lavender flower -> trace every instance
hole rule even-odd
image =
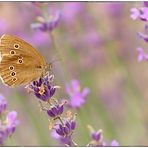
[[[28,88],[32,91],[33,91],[36,97],[43,101],[48,101],[48,99],[50,99],[55,93],[57,87],[58,89],[58,86],[52,86],[51,83],[54,77],[53,75],[50,76],[48,75],[44,77],[39,79],[40,80],[35,81],[31,84],[26,87]]]
[[[130,16],[133,20],[137,20],[135,19],[139,18],[143,21],[148,21],[148,8],[146,7],[140,7],[142,8],[137,9],[139,8],[132,8],[131,11],[131,16]]]
[[[17,118],[17,112],[15,111],[8,112],[7,116],[6,114],[1,114],[6,110],[7,106],[7,102],[5,98],[1,95],[0,96],[0,107],[1,115],[0,113],[1,118],[0,123],[0,145],[4,145],[4,143],[7,139],[7,138],[13,134],[16,128],[16,127],[19,123],[18,119]]]
[[[48,110],[47,111],[48,116],[49,114],[49,117],[55,118],[59,116],[63,113],[64,108],[64,104],[56,104],[58,105],[50,106],[52,107]]]
[[[84,88],[81,93],[79,81],[75,79],[71,81],[71,83],[66,85],[66,91],[70,97],[70,100],[68,105],[73,108],[79,108],[84,104],[86,100],[85,100],[90,91],[89,88]]]
[[[111,146],[119,146],[119,143],[115,140],[113,140],[110,145]]]
[[[0,94],[0,114],[4,113],[2,112],[6,110],[7,106],[7,102],[5,98]]]
[[[133,8],[131,9],[131,13],[130,17],[134,20],[135,20],[139,17],[140,13],[138,9],[137,8]]]
[[[115,140],[112,141],[110,145],[107,145],[105,141],[104,143],[102,132],[102,130],[95,131],[89,124],[88,127],[90,131],[90,135],[92,140],[90,142],[87,146],[96,146],[94,147],[99,146],[99,147],[102,146],[119,146],[118,142]]]
[[[145,53],[141,47],[139,47],[137,48],[138,54],[138,58],[137,59],[140,63],[140,61],[144,60],[148,61],[148,54],[145,54]]]
[[[19,123],[19,121],[17,119],[17,112],[16,111],[12,111],[8,113],[6,119],[7,125],[6,126],[6,130],[8,133],[10,135],[14,133],[16,127]]]
[[[58,25],[60,21],[61,15],[59,11],[56,11],[54,15],[51,15],[47,18],[49,19],[46,19],[42,17],[37,17],[37,23],[35,23],[31,24],[31,28],[37,30],[43,31],[44,32],[49,31],[50,32],[54,30]]]
[[[132,8],[131,11],[131,18],[134,20],[138,19],[136,18],[140,18],[140,20],[144,21],[148,21],[148,9],[147,4],[148,3],[144,2],[143,1],[144,7],[138,8]],[[138,58],[137,58],[139,62],[143,60],[147,60],[146,61],[148,60],[148,55],[144,53],[144,50],[140,47],[137,48],[138,54]],[[144,40],[147,44],[148,40],[148,25],[145,25],[144,31],[146,32],[144,33],[138,32],[137,34],[139,38]]]
[[[58,140],[61,144],[69,146],[73,146],[76,145],[72,140],[72,136],[74,129],[75,131],[76,125],[75,119],[72,119],[66,118],[62,120],[65,120],[61,123],[58,123],[55,125],[54,130],[52,134],[53,137]]]
[[[64,14],[63,17],[64,21],[68,24],[78,21],[76,17],[76,16],[80,14],[80,13],[83,9],[84,5],[82,2],[67,2],[69,3],[65,2],[63,6],[62,14],[63,13]]]

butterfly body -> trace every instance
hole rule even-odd
[[[15,36],[9,35],[4,35],[1,37],[0,50],[1,57],[0,62],[0,75],[3,82],[5,84],[12,87],[14,86],[18,86],[23,84],[27,84],[43,76],[49,71],[51,67],[50,66],[52,65],[47,64],[45,60],[41,54],[34,48],[29,44],[23,40]]]

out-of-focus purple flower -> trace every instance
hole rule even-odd
[[[100,35],[98,34],[100,33],[96,33],[98,32],[94,29],[90,29],[85,33],[84,34],[82,37],[81,43],[79,44],[86,45],[87,42],[87,46],[90,48],[98,47],[103,41]]]
[[[102,130],[98,130],[100,131],[95,132],[97,131],[92,132],[91,135],[92,139],[96,141],[100,141],[102,138]]]
[[[6,111],[7,106],[7,102],[3,95],[0,94],[0,115],[5,109]]]
[[[76,16],[80,14],[80,11],[82,11],[84,4],[81,2],[67,2],[69,3],[65,2],[63,6],[63,11],[62,9],[63,17],[64,21],[69,24],[70,23],[76,21],[79,21],[77,20],[76,20]]]
[[[1,118],[0,121],[0,146],[3,146],[8,137],[12,135],[14,132],[16,127],[19,123],[18,119],[17,118],[17,113],[16,111],[12,111],[10,112],[5,112],[5,114],[0,114]],[[0,113],[2,113],[5,109],[6,111],[7,103],[7,102],[5,98],[1,95],[0,96],[0,111],[1,111]]]
[[[119,143],[115,140],[112,141],[110,146],[119,146]]]
[[[140,8],[139,12],[140,10],[140,18],[145,21],[148,21],[148,8],[147,7],[144,7]]]
[[[73,133],[73,131],[74,131],[76,127],[76,123],[74,119],[68,119],[68,118],[62,123],[57,123],[54,128],[55,129],[52,133],[52,137],[53,137],[58,140],[61,144],[65,145],[72,146],[73,142],[70,140],[72,140],[71,138],[73,137],[71,137]]]
[[[6,22],[6,21],[1,19],[0,22],[0,33],[2,33],[6,32],[8,28],[7,29],[8,26]]]
[[[137,59],[139,63],[141,61],[144,60],[148,61],[148,54],[145,54],[144,50],[140,47],[137,48],[138,54],[138,58]]]
[[[60,124],[56,126],[56,130],[57,134],[58,134],[63,137],[67,137],[71,135],[76,126],[76,122],[72,120],[69,120],[65,121],[64,125],[63,126],[60,122]]]
[[[8,135],[6,131],[4,130],[6,129],[0,128],[0,145],[1,147],[4,143],[4,142],[8,137]]]
[[[102,130],[96,131],[91,127],[93,126],[88,125],[88,127],[90,131],[91,140],[89,144],[87,145],[90,146],[96,147],[97,145],[97,147],[100,146],[98,147],[103,146],[119,146],[118,142],[115,140],[112,141],[110,145],[107,145],[105,141],[104,143],[102,132]]]
[[[129,11],[131,11],[131,13],[130,17],[134,20],[135,20],[139,17],[140,13],[138,9],[137,8],[133,8]]]
[[[148,1],[144,1],[143,3],[145,7],[148,7]]]
[[[123,13],[123,8],[124,4],[121,2],[112,2],[111,4],[110,2],[108,6],[107,4],[107,8],[110,14],[115,17],[121,17],[121,16]]]
[[[58,25],[60,21],[61,15],[62,14],[58,11],[56,11],[54,15],[51,15],[47,18],[49,19],[45,19],[42,17],[37,17],[37,21],[39,22],[31,24],[31,28],[37,30],[43,31],[44,32],[49,31],[50,32],[54,30]]]
[[[66,85],[66,91],[70,97],[70,101],[68,103],[69,106],[73,108],[79,108],[84,104],[86,100],[85,100],[90,91],[89,88],[84,88],[81,93],[79,81],[75,79],[71,81],[71,83]]]
[[[87,145],[92,146],[103,146],[103,139],[102,130],[95,131],[90,125],[88,125],[89,131],[90,129],[90,134],[91,140],[89,144]]]
[[[6,118],[7,126],[6,127],[7,131],[10,135],[14,132],[16,127],[19,123],[18,119],[17,118],[17,112],[16,111],[12,111],[8,113]]]
[[[137,34],[139,38],[143,39],[145,42],[148,42],[148,35],[144,34],[140,32],[137,33]]]
[[[64,137],[63,137],[56,133],[58,132],[54,131],[51,133],[51,135],[52,137],[59,141],[60,144],[65,145],[72,146],[71,137],[72,136]]]
[[[142,8],[137,9],[139,8],[133,8],[131,9],[131,13],[130,17],[134,20],[137,20],[135,19],[139,18],[144,21],[148,21],[148,8],[146,7],[140,7]]]
[[[39,79],[39,80],[32,82],[33,83],[26,87],[30,89],[34,92],[34,93],[36,97],[43,101],[48,101],[48,99],[50,99],[55,93],[57,86],[52,86],[51,83],[50,83],[53,76],[54,75],[48,76],[50,75],[46,75],[45,77]]]
[[[61,115],[63,112],[64,108],[64,104],[56,104],[58,105],[51,106],[51,107],[48,111],[47,109],[47,113],[49,116],[54,118]]]

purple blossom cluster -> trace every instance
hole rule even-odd
[[[137,33],[138,38],[141,39],[146,43],[148,42],[148,25],[146,24],[148,21],[148,2],[143,2],[143,6],[139,8],[133,8],[131,9],[131,13],[130,17],[134,20],[137,20],[138,19],[144,23],[145,23],[144,26],[144,33],[140,32]],[[147,60],[146,61],[148,60],[148,56],[144,51],[142,47],[138,47],[137,49],[138,53],[138,57],[137,59],[139,62],[143,60]]]
[[[90,89],[86,87],[81,91],[79,81],[75,79],[73,79],[70,83],[66,85],[66,92],[70,97],[69,104],[68,102],[69,107],[78,109],[86,102],[86,98],[88,95],[90,91]]]
[[[51,134],[55,139],[59,141],[59,143],[65,146],[76,146],[78,145],[74,142],[73,137],[77,125],[76,120],[76,114],[73,114],[71,111],[73,108],[78,109],[83,105],[85,104],[86,100],[87,97],[90,92],[90,89],[86,87],[82,89],[80,88],[80,84],[78,80],[74,79],[68,84],[66,86],[65,90],[68,95],[70,99],[69,100],[59,99],[55,99],[54,96],[56,92],[57,89],[61,87],[57,86],[54,86],[53,83],[54,76],[52,75],[47,74],[46,76],[39,79],[33,82],[27,86],[28,90],[34,93],[34,94],[38,99],[40,105],[40,109],[46,113],[49,121],[49,130],[52,130]],[[53,35],[51,35],[51,33],[58,25],[61,18],[61,11],[57,11],[52,15],[48,15],[44,10],[43,14],[37,17],[37,22],[32,24],[31,23],[31,28],[36,30],[40,30],[40,31],[49,33],[52,39],[54,46],[52,47],[56,48],[55,42],[53,39]],[[69,3],[64,7],[63,12],[68,12],[66,11],[70,9],[70,14],[68,13],[64,13],[63,19],[67,20],[69,22],[70,17],[74,18],[75,15],[78,14],[76,8],[80,10],[81,10],[82,6],[84,6],[77,3]],[[106,146],[105,142],[102,141],[102,134],[97,132],[94,132],[91,136],[92,141],[89,143],[94,143],[87,146]],[[111,146],[116,146],[119,144],[115,141],[111,142]],[[40,7],[40,4],[36,3],[36,5]],[[71,108],[66,109],[67,106]]]
[[[53,15],[49,15],[49,16],[45,18],[46,17],[39,16],[36,18],[37,22],[36,23],[32,23],[31,26],[32,29],[37,30],[41,30],[39,31],[45,32],[49,31],[50,32],[54,30],[59,24],[61,16],[61,13],[58,11],[56,11]]]
[[[61,99],[56,100],[58,99],[53,98],[54,93],[55,95],[56,89],[60,87],[58,86],[54,86],[52,85],[54,77],[55,76],[51,75],[47,74],[46,76],[41,78],[38,80],[33,82],[27,86],[28,90],[33,92],[36,97],[38,98],[40,105],[41,110],[45,112],[47,114],[49,121],[49,129],[52,130],[51,134],[53,138],[54,138],[59,141],[59,143],[65,146],[77,146],[77,145],[73,140],[73,135],[76,128],[76,114],[72,114],[71,110],[67,110],[65,113],[65,107],[71,105],[71,107],[75,108],[79,107],[79,108],[83,105],[85,101],[85,97],[87,96],[89,92],[89,88],[84,88],[81,93],[80,89],[80,85],[78,80],[72,80],[70,84],[66,86],[66,90],[67,92],[70,96],[70,104],[67,100]],[[94,131],[92,132],[91,133],[91,142],[86,146],[104,146],[108,145],[103,141],[102,135],[102,131]],[[111,146],[118,146],[118,142],[114,140],[113,140],[110,145]],[[77,104],[78,101],[78,106]]]
[[[45,111],[50,121],[49,125],[49,129],[54,131],[57,136],[56,137],[57,140],[64,145],[70,146],[74,146],[74,141],[73,143],[72,136],[74,131],[76,127],[75,115],[72,115],[70,111],[67,111],[65,116],[64,111],[65,105],[67,104],[67,100],[64,100],[61,102],[52,97],[55,93],[57,88],[59,88],[59,86],[53,86],[52,84],[54,77],[53,75],[48,75],[48,73],[45,77],[41,78],[38,80],[33,82],[29,85],[27,87],[28,90],[33,92],[35,96],[39,99],[41,110]]]
[[[5,98],[1,95],[0,96],[0,145],[3,146],[5,142],[15,131],[16,127],[19,123],[18,119],[17,118],[17,113],[16,111],[12,111],[8,112],[7,109],[7,102]]]
[[[102,131],[101,129],[97,131],[96,131],[89,125],[88,127],[90,131],[90,136],[92,140],[89,142],[87,146],[99,147],[104,146],[119,146],[118,142],[115,140],[111,140],[113,141],[109,144],[108,144],[103,140],[103,136]]]

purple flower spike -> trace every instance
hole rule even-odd
[[[20,123],[19,122],[17,119],[17,112],[16,111],[13,111],[9,112],[6,118],[7,124],[7,131],[10,135],[11,134],[15,131],[16,126]]]
[[[49,100],[47,99],[50,99],[55,93],[57,87],[56,86],[52,86],[50,83],[51,76],[48,75],[44,77],[39,79],[40,80],[35,81],[31,84],[26,87],[32,90],[30,91],[33,91],[36,97],[43,101],[45,101],[45,102]]]
[[[7,102],[5,98],[0,94],[0,115],[5,109],[6,111],[7,106]]]
[[[70,100],[68,105],[73,108],[79,108],[84,104],[86,100],[85,100],[90,91],[89,88],[84,88],[81,93],[80,89],[80,85],[78,80],[72,80],[71,83],[66,85],[66,91],[70,97]]]
[[[148,8],[146,7],[142,7],[138,9],[137,8],[133,8],[131,9],[131,13],[130,17],[134,20],[137,20],[135,19],[139,18],[143,21],[148,21]]]
[[[131,13],[130,17],[134,20],[135,20],[139,17],[140,13],[138,9],[137,8],[133,8],[131,9]]]
[[[102,134],[103,133],[99,131],[97,132],[93,132],[91,135],[92,139],[96,141],[99,141],[101,138]]]
[[[76,124],[77,123],[73,120],[66,120],[64,123],[64,125],[60,124],[54,128],[56,128],[57,135],[58,134],[61,136],[67,137],[67,136],[71,135],[73,130],[75,130]]]
[[[139,62],[143,60],[144,60],[148,61],[148,54],[145,54],[142,48],[140,47],[137,48],[138,54],[138,59],[137,57],[138,62]]]
[[[63,106],[64,104],[60,105],[55,105],[52,107],[50,108],[52,109],[47,110],[47,114],[51,117],[55,117],[54,118],[61,115],[63,113],[64,107]]]
[[[50,32],[54,30],[58,25],[61,17],[61,14],[58,10],[54,15],[50,15],[48,19],[46,21],[44,18],[40,17],[39,16],[38,23],[35,23],[31,24],[31,28],[37,30],[44,31],[42,32],[50,31]]]
[[[148,21],[148,8],[147,7],[144,7],[140,8],[139,12],[140,10],[140,19],[144,21]]]

